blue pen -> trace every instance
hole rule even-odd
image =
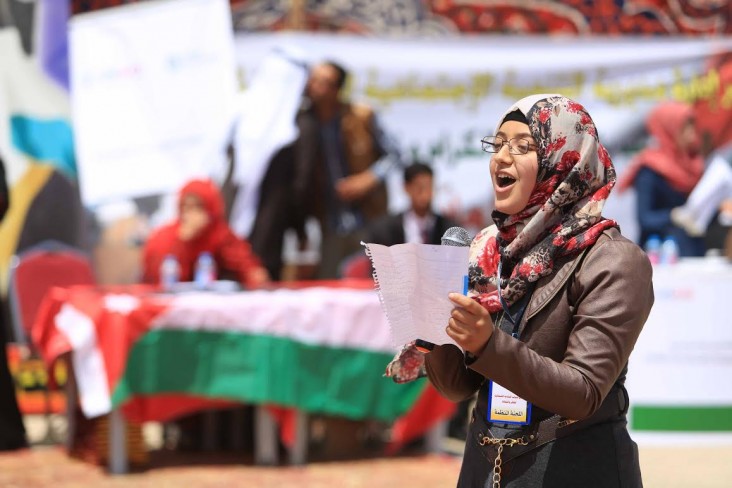
[[[464,275],[463,284],[463,295],[467,295],[468,291],[469,282],[468,275]]]

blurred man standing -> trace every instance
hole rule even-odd
[[[387,213],[387,194],[383,179],[395,164],[401,165],[398,150],[387,138],[370,107],[342,100],[341,94],[347,79],[347,71],[335,62],[324,62],[311,68],[306,90],[308,105],[299,115],[300,138],[310,142],[312,150],[310,159],[303,171],[305,177],[297,180],[295,192],[306,202],[298,211],[316,216],[321,223],[321,260],[316,277],[320,279],[337,278],[339,265],[343,259],[359,249],[366,224]]]

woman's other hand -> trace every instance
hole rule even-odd
[[[451,293],[447,296],[456,306],[452,311],[445,332],[464,350],[476,356],[481,354],[493,332],[494,325],[489,313],[483,306],[467,296],[457,293]]]

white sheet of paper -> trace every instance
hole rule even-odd
[[[444,332],[454,305],[446,296],[451,292],[463,293],[464,279],[468,271],[468,259],[469,247],[446,246],[408,243],[389,246],[369,243],[365,245],[367,253],[370,257],[375,271],[375,279],[381,303],[390,326],[394,345],[399,346],[419,338],[437,344],[456,343]]]

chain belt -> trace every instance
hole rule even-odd
[[[520,437],[495,438],[482,432],[477,433],[477,441],[481,447],[495,446],[497,452],[494,461],[492,488],[500,488],[504,449],[506,447],[513,448],[506,452],[506,462],[556,439],[569,435],[577,431],[593,425],[622,418],[627,410],[627,394],[623,388],[614,389],[598,411],[588,418],[577,421],[554,415],[537,423],[525,430]],[[477,416],[474,410],[472,422],[476,421]],[[488,458],[488,453],[483,453]]]
[[[492,488],[500,488],[502,459],[502,453],[505,446],[510,447],[517,445],[525,446],[536,437],[533,435],[530,436],[523,436],[519,438],[505,438],[501,439],[485,436],[484,436],[479,440],[479,444],[482,446],[489,444],[497,446],[497,454],[495,458],[492,479]]]

